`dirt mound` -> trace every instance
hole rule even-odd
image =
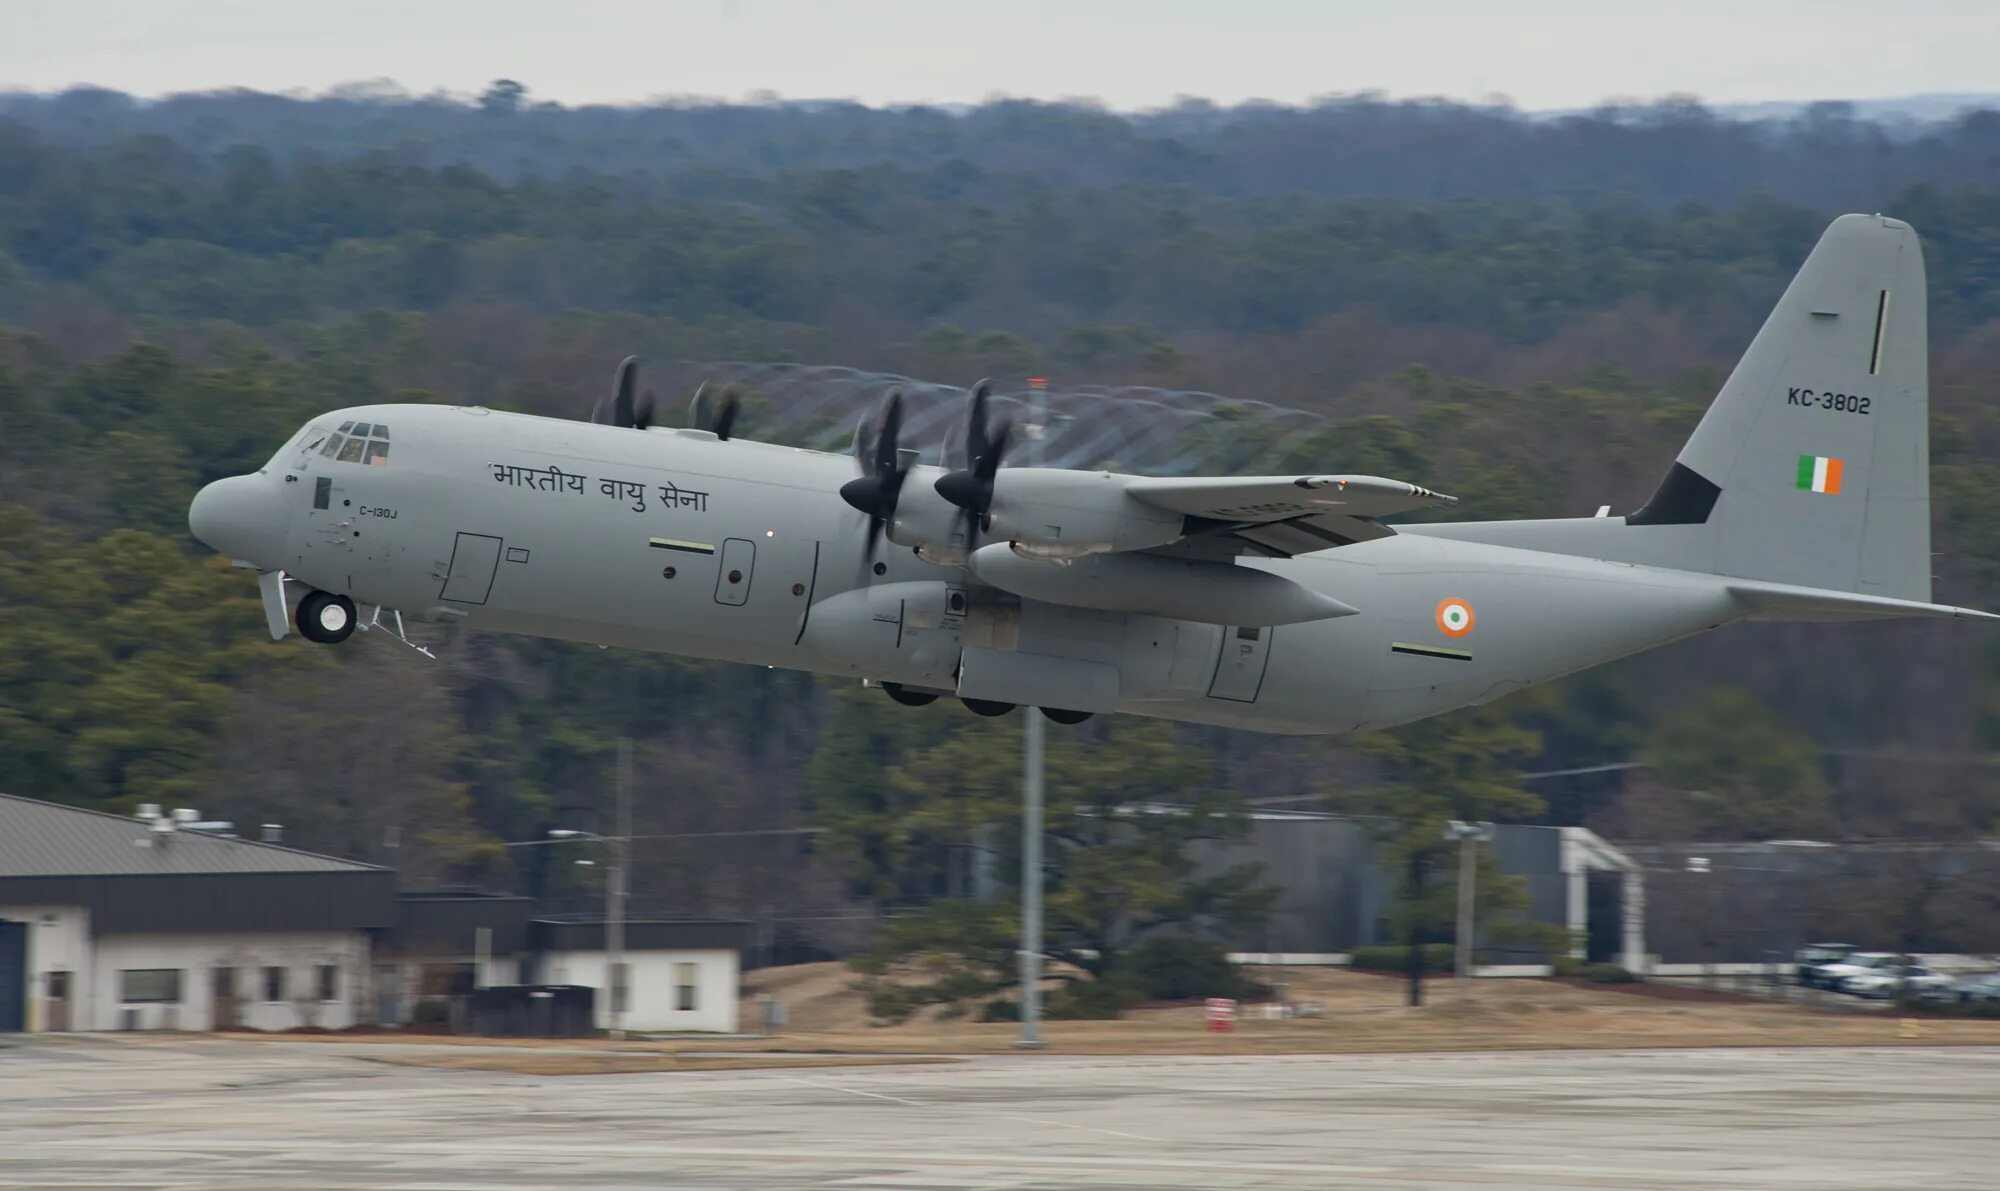
[[[743,998],[740,1015],[741,1029],[752,1031],[759,1029],[763,1020],[762,999],[769,995],[786,1004],[787,1024],[783,1032],[812,1033],[866,1029],[871,1025],[864,996],[854,988],[859,978],[841,962],[822,962],[764,969],[747,973],[743,979]]]

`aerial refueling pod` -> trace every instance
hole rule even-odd
[[[1180,559],[1144,554],[1096,554],[1060,563],[1022,556],[1010,543],[994,543],[972,552],[968,566],[979,579],[1024,598],[1090,609],[1133,612],[1218,625],[1281,625],[1357,614],[1358,608],[1268,572],[1231,563]]]

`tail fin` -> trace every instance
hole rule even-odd
[[[1832,222],[1719,393],[1652,499],[1626,525],[1705,525],[1707,532],[1687,534],[1672,553],[1693,552],[1676,564],[1729,576],[1927,603],[1931,594],[1925,273],[1918,239],[1908,224],[1879,216],[1845,215]]]

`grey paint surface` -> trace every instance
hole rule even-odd
[[[674,430],[645,431],[464,408],[371,405],[318,418],[261,473],[211,484],[190,509],[197,536],[263,571],[282,568],[305,584],[426,619],[486,629],[865,678],[1032,706],[1081,691],[1074,706],[1276,732],[1340,734],[1433,716],[1739,620],[1981,615],[1929,604],[1927,408],[1922,257],[1909,226],[1874,216],[1844,216],[1830,227],[1681,454],[1680,465],[1712,498],[1677,524],[1634,524],[1623,518],[1383,527],[1374,516],[1451,501],[1407,482],[1358,475],[1167,479],[1031,468],[1001,469],[991,509],[995,530],[1033,554],[1156,551],[1207,577],[1263,571],[1256,584],[1196,581],[1159,600],[1113,565],[1042,560],[1033,580],[1008,579],[1022,568],[955,566],[971,543],[952,535],[958,511],[931,488],[939,468],[913,467],[874,575],[863,556],[864,519],[837,495],[857,469],[849,457]],[[394,456],[381,468],[325,458],[311,448],[348,420],[392,427]],[[1270,607],[1353,613],[1274,627],[1235,607],[1233,589],[1295,592]],[[1800,456],[1842,459],[1846,479],[1837,493],[1798,488]],[[1262,632],[1247,656],[1228,648],[1243,628]]]
[[[220,874],[384,871],[368,865],[270,844],[184,831],[156,834],[145,821],[33,799],[0,794],[0,878],[191,874]]]
[[[551,1078],[403,1068],[363,1059],[463,1052],[420,1046],[179,1041],[146,1044],[29,1042],[3,1059],[14,1078],[0,1081],[0,1186],[630,1188],[1204,1188],[1230,1187],[1659,1188],[1991,1188],[2000,1152],[1990,1107],[2000,1096],[2000,1050],[1967,1048],[1823,1049],[1181,1058],[990,1057],[946,1065]]]

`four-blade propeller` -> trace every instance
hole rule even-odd
[[[933,484],[938,494],[964,511],[966,545],[971,545],[979,531],[987,527],[994,494],[994,479],[1008,445],[1012,423],[1002,420],[996,429],[988,424],[986,410],[989,382],[982,380],[973,387],[964,434],[966,468],[949,472]]]
[[[593,423],[645,430],[655,424],[658,413],[654,395],[650,390],[635,399],[637,368],[640,357],[633,355],[624,359],[618,367],[612,396],[608,403],[601,399],[593,405],[590,418]],[[693,428],[710,431],[723,441],[729,438],[740,409],[740,401],[734,392],[727,393],[719,404],[705,400],[706,382],[695,393],[691,406],[691,424]]]
[[[907,472],[899,451],[902,404],[900,392],[892,392],[878,421],[874,441],[866,447],[857,439],[857,450],[863,474],[841,486],[840,494],[847,503],[869,517],[866,551],[867,558],[872,560],[880,537],[893,516]]]

